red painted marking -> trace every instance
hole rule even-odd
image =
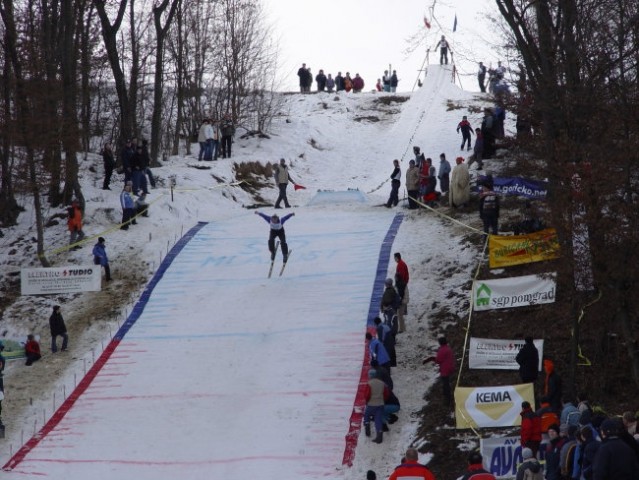
[[[84,393],[94,379],[117,347],[120,341],[116,339],[112,339],[100,356],[94,364],[72,392],[48,421],[39,432],[20,448],[16,453],[2,468],[6,470],[11,470],[21,463],[25,459],[26,455],[38,445],[42,439],[46,436],[57,426],[83,393]]]

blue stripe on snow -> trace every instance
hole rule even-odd
[[[200,222],[190,229],[173,247],[166,256],[151,280],[148,284],[135,305],[131,313],[119,329],[114,336],[114,340],[122,340],[131,327],[134,325],[144,310],[153,290],[162,278],[164,274],[174,260],[180,252],[189,242],[203,227],[207,225],[207,222]]]
[[[374,326],[373,319],[379,315],[381,299],[383,294],[390,256],[391,248],[400,226],[403,219],[403,214],[398,213],[394,218],[381,246],[375,278],[369,308],[367,323],[368,327]]]

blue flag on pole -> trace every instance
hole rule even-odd
[[[455,13],[455,15],[453,28],[453,32],[456,32],[457,26],[457,17]]]

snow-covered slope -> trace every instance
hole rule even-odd
[[[31,368],[13,361],[6,370],[3,418],[8,434],[0,449],[4,462],[47,421],[98,358],[128,314],[142,289],[172,246],[199,221],[206,221],[211,251],[196,251],[191,269],[181,270],[187,284],[159,283],[158,297],[145,328],[100,374],[103,380],[113,373],[114,381],[92,384],[91,388],[102,388],[99,398],[86,393],[70,413],[7,478],[17,478],[54,470],[70,480],[81,477],[106,478],[116,469],[120,479],[129,470],[133,478],[173,478],[188,465],[173,457],[170,469],[155,447],[179,441],[179,451],[199,452],[188,460],[191,467],[201,461],[188,478],[205,478],[206,465],[225,465],[223,478],[246,478],[274,462],[287,472],[289,463],[306,478],[327,477],[326,465],[333,467],[335,478],[360,479],[370,467],[383,476],[393,468],[415,433],[415,418],[410,414],[422,408],[422,395],[434,379],[435,371],[415,371],[414,362],[432,343],[428,313],[433,302],[450,303],[451,313],[460,309],[445,294],[468,281],[475,253],[456,239],[457,230],[427,212],[404,212],[405,217],[390,248],[401,251],[411,270],[409,330],[399,338],[400,367],[394,372],[395,389],[403,405],[400,419],[381,447],[360,438],[352,468],[341,467],[342,440],[332,436],[339,428],[348,433],[347,421],[340,427],[334,420],[345,415],[305,401],[314,386],[321,389],[326,379],[350,383],[343,392],[324,392],[343,409],[359,380],[356,369],[345,364],[363,358],[367,308],[376,276],[377,254],[393,213],[372,206],[386,201],[393,158],[402,159],[405,168],[414,144],[437,162],[440,152],[454,159],[461,141],[454,129],[464,113],[476,125],[479,119],[466,109],[450,110],[450,105],[466,105],[473,97],[453,86],[449,69],[431,65],[425,85],[405,102],[380,103],[386,94],[288,95],[271,139],[237,139],[233,159],[207,163],[211,170],[194,169],[194,157],[174,157],[155,171],[161,186],[151,193],[151,215],[126,232],[111,228],[119,219],[118,189],[101,191],[101,158],[92,154],[83,165],[83,186],[87,200],[85,233],[106,238],[115,280],[98,293],[72,296],[22,297],[3,313],[3,334],[17,338],[32,332],[41,335],[45,357]],[[283,157],[289,161],[293,178],[307,189],[288,193],[297,215],[286,224],[293,257],[284,277],[267,282],[266,224],[241,206],[254,203],[250,195],[238,187],[223,185],[234,180],[234,162],[274,162]],[[18,226],[5,230],[2,246],[15,252],[2,262],[3,275],[36,263],[30,243],[16,239],[33,236],[33,215],[27,210]],[[68,239],[64,221],[47,229],[48,256],[58,265],[90,263],[91,240],[78,252],[55,253]],[[48,354],[47,321],[51,306],[60,303],[71,333],[71,353]],[[369,204],[332,202],[306,207],[318,190],[345,190],[350,188],[369,193]],[[324,363],[295,327],[317,333],[317,343],[327,331],[335,343],[338,365]],[[228,423],[260,405],[281,421]],[[228,328],[253,340],[255,349],[239,349],[224,335]],[[286,333],[285,355],[269,351],[266,340],[282,330]],[[138,402],[152,414],[138,425],[135,418],[119,414]],[[448,268],[452,271],[446,285],[434,284],[429,271]],[[272,450],[279,444],[297,447],[283,465]],[[195,385],[207,399],[206,406],[188,399]],[[224,381],[237,396],[222,399],[215,396]],[[161,299],[177,292],[185,304],[163,305]],[[294,391],[300,394],[279,399],[268,396],[271,391]],[[153,338],[153,328],[171,328],[167,338]],[[298,431],[308,424],[309,415],[316,422],[317,432]],[[260,193],[273,201],[278,192],[273,187]],[[238,468],[248,457],[250,469]],[[322,440],[324,422],[330,436]],[[98,409],[107,400],[112,410]],[[174,177],[176,191],[167,188]],[[461,219],[476,223],[476,216]],[[391,276],[395,265],[386,265]],[[97,174],[88,169],[96,164]]]

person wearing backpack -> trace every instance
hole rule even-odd
[[[522,451],[523,463],[519,466],[516,477],[516,480],[544,480],[543,468],[533,454],[533,451],[529,448],[524,448]]]

